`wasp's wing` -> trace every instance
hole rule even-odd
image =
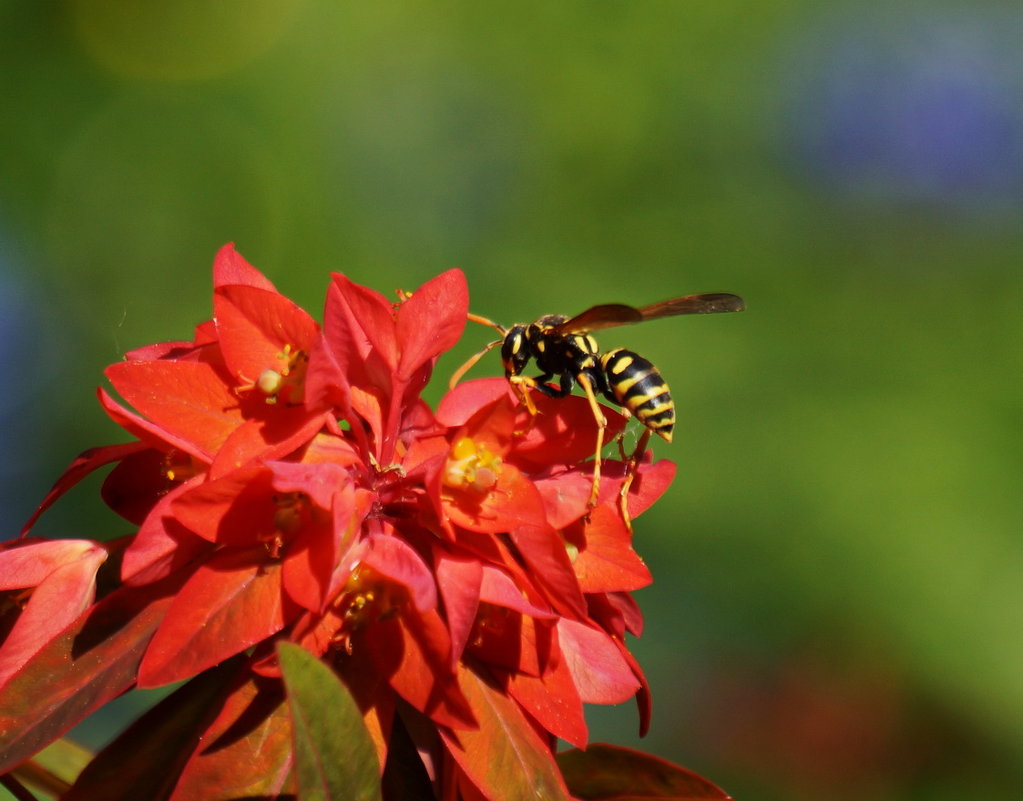
[[[640,322],[645,319],[641,310],[622,304],[605,304],[594,306],[556,326],[557,331],[561,333],[581,333]]]
[[[643,320],[648,320],[677,315],[734,312],[745,310],[745,304],[742,298],[730,293],[708,293],[686,296],[672,299],[649,305],[639,310]]]

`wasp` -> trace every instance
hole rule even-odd
[[[451,387],[488,352],[500,344],[505,375],[532,416],[537,413],[528,391],[535,390],[554,398],[568,396],[577,384],[587,397],[597,426],[597,439],[589,506],[595,506],[599,490],[601,461],[606,421],[596,398],[599,394],[637,418],[645,427],[637,446],[627,461],[627,473],[620,493],[622,511],[627,523],[626,496],[652,432],[670,442],[675,421],[675,407],[668,385],[652,363],[635,352],[621,348],[602,353],[591,332],[677,315],[735,312],[744,310],[745,304],[741,297],[728,293],[707,293],[674,298],[638,308],[623,304],[596,305],[572,317],[557,314],[544,316],[532,323],[515,325],[507,329],[491,320],[470,313],[467,319],[493,328],[501,335],[460,367],[451,378]],[[532,360],[541,374],[531,378],[524,374]]]

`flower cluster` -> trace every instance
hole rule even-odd
[[[182,769],[182,784],[209,776],[218,759],[243,759],[270,738],[240,735],[272,725],[279,701],[280,669],[273,643],[282,639],[297,643],[332,667],[356,700],[384,770],[399,741],[414,746],[431,780],[468,797],[497,798],[494,749],[531,750],[552,761],[556,738],[585,747],[584,703],[614,704],[638,696],[644,729],[650,706],[643,674],[625,646],[625,633],[640,634],[642,618],[629,593],[651,581],[618,502],[625,466],[606,459],[598,504],[588,506],[596,426],[586,398],[535,396],[536,416],[525,410],[502,377],[465,382],[447,394],[434,412],[420,397],[438,357],[461,337],[469,308],[462,272],[450,270],[393,302],[337,273],[331,278],[322,327],[228,245],[214,263],[213,319],[198,326],[192,340],[142,347],[105,371],[117,397],[100,389],[101,407],[134,441],[85,452],[64,474],[39,511],[100,465],[114,464],[102,487],[104,500],[138,530],[108,544],[23,538],[0,551],[0,589],[19,602],[0,656],[0,686],[9,686],[60,637],[113,615],[121,622],[105,631],[119,642],[121,686],[109,678],[107,694],[187,680],[226,662],[235,666],[200,740],[225,743],[221,749],[195,748]],[[662,493],[675,472],[672,463],[643,461],[626,500],[631,516],[639,514]],[[623,431],[624,417],[606,408],[609,438]],[[129,640],[127,620],[147,620]]]

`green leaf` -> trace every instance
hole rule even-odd
[[[376,750],[357,705],[345,686],[330,668],[301,647],[290,643],[280,642],[277,649],[292,718],[295,768],[300,801],[381,801],[380,770]]]
[[[655,798],[664,801],[730,801],[730,797],[722,790],[697,774],[659,758],[636,751],[604,744],[593,744],[584,751],[575,749],[557,754],[558,763],[573,796],[582,801],[598,801],[609,798],[615,801],[648,801]]]

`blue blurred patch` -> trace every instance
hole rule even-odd
[[[798,167],[828,192],[872,202],[893,202],[982,211],[1019,207],[1023,201],[1023,50],[1018,46],[1023,28],[1023,11],[968,6],[954,8],[929,6],[897,10],[860,6],[851,13],[847,10],[796,36],[784,79],[786,148]]]

